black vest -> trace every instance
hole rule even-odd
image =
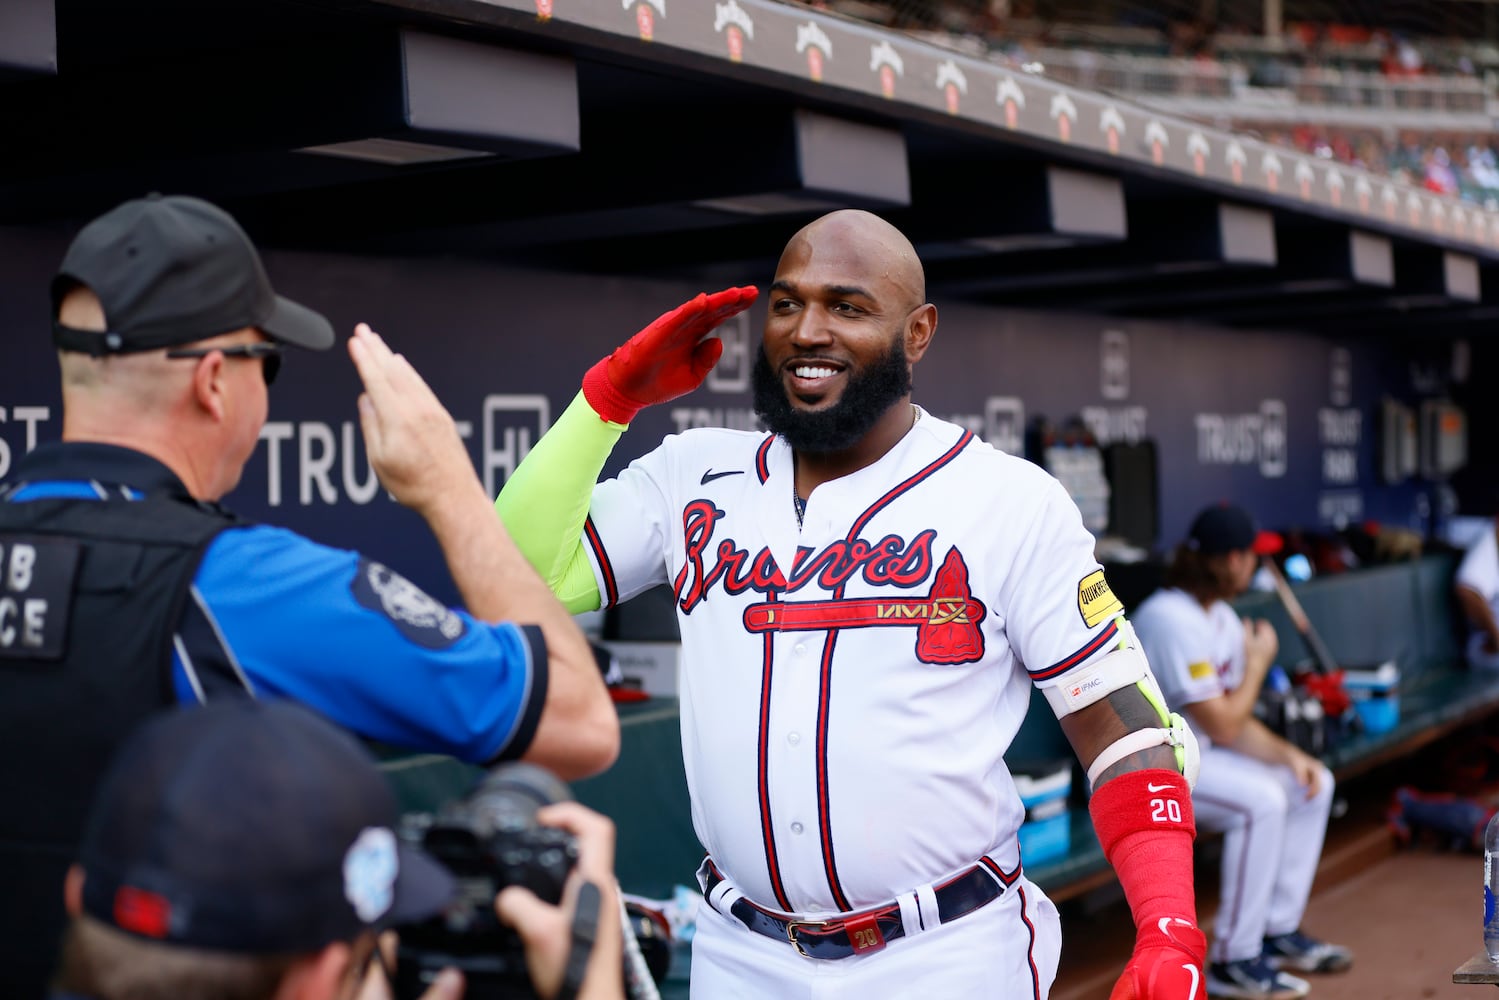
[[[66,922],[62,899],[63,877],[73,858],[95,788],[115,748],[146,716],[176,702],[172,677],[173,635],[192,626],[196,607],[189,592],[203,552],[216,534],[236,523],[233,515],[183,497],[155,495],[139,501],[50,499],[0,504],[0,996],[25,1000],[41,996],[56,964],[58,937]]]

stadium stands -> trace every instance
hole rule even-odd
[[[1210,29],[1199,22],[1175,21],[1156,28],[1132,24],[1055,23],[1031,18],[997,18],[988,5],[853,1],[828,4],[836,12],[906,30],[921,38],[1028,73],[1086,89],[1116,94],[1167,112],[1252,136],[1486,206],[1499,198],[1499,148],[1492,140],[1493,113],[1499,109],[1499,48],[1491,43],[1460,39],[1397,35],[1388,31],[1333,24],[1292,23],[1281,37]]]

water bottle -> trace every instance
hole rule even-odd
[[[1488,820],[1484,836],[1484,946],[1491,963],[1499,964],[1499,916],[1496,912],[1496,896],[1499,892],[1499,811]]]

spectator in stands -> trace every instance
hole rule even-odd
[[[1488,670],[1499,670],[1499,542],[1495,539],[1499,531],[1499,516],[1494,523],[1477,538],[1460,563],[1455,582],[1457,600],[1471,628],[1467,649],[1468,662],[1472,667]]]
[[[1185,714],[1202,747],[1201,772],[1192,800],[1201,828],[1225,833],[1221,870],[1221,897],[1206,975],[1209,995],[1250,1000],[1288,1000],[1308,994],[1309,983],[1284,971],[1333,972],[1351,967],[1349,950],[1311,937],[1299,929],[1322,847],[1333,796],[1333,776],[1324,764],[1271,731],[1253,715],[1259,691],[1278,650],[1276,634],[1268,622],[1241,620],[1227,601],[1248,589],[1259,559],[1278,539],[1257,532],[1249,515],[1237,506],[1213,506],[1199,513],[1185,541],[1174,553],[1163,586],[1130,616],[1170,708]]]
[[[327,349],[335,339],[328,319],[273,292],[252,241],[226,212],[197,198],[153,196],[124,203],[82,227],[52,284],[53,330],[62,379],[63,441],[42,445],[20,459],[0,487],[0,550],[7,564],[0,591],[5,603],[28,608],[23,631],[0,627],[0,802],[0,994],[8,1000],[35,1000],[42,992],[63,924],[62,887],[93,788],[111,752],[135,725],[167,706],[239,697],[291,698],[368,738],[479,762],[523,757],[571,779],[605,769],[618,752],[618,719],[582,632],[521,556],[497,518],[451,417],[413,368],[362,324],[348,346],[366,391],[358,400],[367,453],[382,485],[429,524],[467,609],[448,609],[394,572],[356,552],[330,549],[288,531],[241,520],[218,503],[239,481],[267,417],[270,385],[290,348]]]
[[[114,757],[92,805],[78,861],[67,877],[69,925],[55,996],[80,1000],[300,1000],[387,996],[378,980],[389,957],[377,945],[378,932],[438,914],[456,900],[457,882],[438,862],[396,838],[397,802],[384,776],[357,741],[303,708],[284,702],[237,701],[169,711],[138,728]],[[544,905],[527,891],[508,886],[494,903],[501,919],[513,924],[524,941],[532,983],[541,996],[554,997],[564,982],[582,998],[623,998],[620,908],[612,869],[613,829],[608,820],[571,801],[544,808],[537,820],[572,831],[581,849],[561,906]],[[457,970],[443,970],[422,1000],[456,1000],[465,990]],[[581,937],[573,926],[581,909]],[[596,919],[596,939],[585,932]]]

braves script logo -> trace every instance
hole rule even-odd
[[[706,559],[716,524],[726,513],[707,500],[697,500],[684,509],[685,563],[674,584],[679,607],[688,614],[707,598],[709,589],[721,585],[726,593],[795,593],[815,581],[819,589],[837,590],[856,576],[872,585],[912,589],[932,575],[934,530],[924,530],[909,542],[894,533],[874,543],[861,539],[839,540],[816,552],[809,548],[798,549],[790,578],[784,577],[767,547],[752,555],[727,537],[714,546],[711,566]],[[916,654],[921,662],[947,664],[974,662],[983,657],[983,636],[978,627],[988,610],[970,594],[967,567],[957,550],[952,548],[937,573],[927,597],[763,602],[747,607],[743,623],[750,632],[809,631],[864,627],[913,626],[917,629]]]

